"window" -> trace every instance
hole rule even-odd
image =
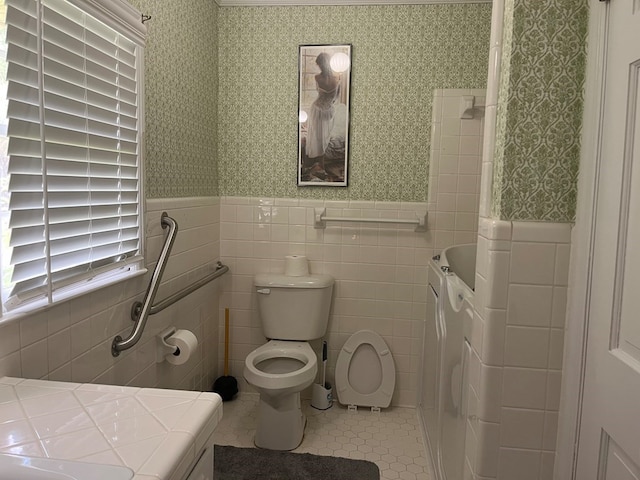
[[[0,144],[1,181],[0,185],[2,294],[3,312],[50,304],[140,271],[142,263],[141,154],[142,112],[141,75],[144,31],[137,12],[118,0],[1,0],[6,38],[2,66],[4,94],[0,94],[6,115],[1,126],[3,137]]]

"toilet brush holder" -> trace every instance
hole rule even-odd
[[[330,383],[325,383],[325,385],[319,384],[313,384],[311,406],[317,409],[322,410],[327,410],[332,406],[333,402],[332,391],[332,387]]]

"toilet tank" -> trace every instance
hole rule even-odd
[[[334,278],[328,275],[289,276],[281,274],[260,274],[255,276],[254,283],[257,294],[258,309],[264,335],[269,339],[305,341],[321,338],[326,332],[329,315]]]

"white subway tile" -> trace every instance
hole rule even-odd
[[[454,155],[441,153],[438,166],[439,174],[459,174],[459,156],[456,154]]]
[[[564,286],[568,285],[569,270],[570,252],[570,244],[561,244],[556,246],[556,259],[554,281],[554,285]]]
[[[471,335],[471,345],[475,348],[477,352],[482,352],[483,348],[484,328],[484,321],[477,311],[473,311],[473,315]],[[425,297],[425,303],[428,298],[426,289],[422,287],[420,291],[424,291]]]
[[[48,365],[48,344],[46,339],[44,339],[24,347],[20,350],[21,364],[21,375],[27,378],[32,378],[36,379],[41,378],[47,375],[49,370]]]
[[[299,225],[307,225],[307,208],[303,207],[290,207],[289,210],[289,223]]]
[[[479,427],[478,435],[479,437],[474,472],[483,477],[496,477],[499,463],[500,435],[500,425],[496,423],[490,423],[481,421],[477,423]]]
[[[471,243],[475,243],[477,236],[476,232],[458,231],[454,231],[454,245],[467,244]]]
[[[477,210],[478,199],[477,195],[479,194],[478,185],[478,175],[459,175],[457,179],[456,191],[460,193],[473,194],[476,204],[475,210]],[[478,218],[474,219],[474,223],[477,223],[477,219]]]
[[[559,407],[561,391],[561,384],[562,372],[550,370],[547,375],[547,389],[546,410],[558,411]]]
[[[462,155],[470,155],[479,156],[481,152],[481,140],[479,136],[464,136],[459,138],[459,153]]]
[[[236,214],[235,221],[239,223],[252,223],[254,220],[254,206],[246,205],[236,205],[235,208]]]
[[[235,228],[229,229],[236,234],[230,239],[237,240],[248,241],[252,241],[254,237],[254,227],[263,225],[257,225],[250,223],[240,223],[232,225]]]
[[[535,222],[513,222],[513,242],[530,242],[553,243],[562,243],[569,244],[571,241],[571,224],[567,223]]]
[[[298,243],[299,242],[306,242],[306,227],[303,225],[289,225],[289,241]]]
[[[271,223],[278,224],[289,224],[289,207],[273,206],[271,209]]]
[[[299,204],[299,200],[295,198],[276,198],[275,201],[275,205],[278,206],[297,207]]]
[[[539,450],[529,450],[501,447],[499,455],[500,461],[498,472],[498,478],[502,479],[525,480],[539,480],[539,476],[541,453]]]
[[[549,328],[542,328],[511,326],[507,326],[505,335],[504,358],[504,362],[505,366],[537,368],[546,368],[548,360]]]
[[[527,408],[534,409],[545,409],[546,399],[547,369],[529,369],[505,367],[503,374],[504,380],[502,388],[502,405],[509,407]]]
[[[442,102],[442,119],[449,118],[459,118],[460,114],[460,102],[459,95],[451,96],[443,97]]]
[[[13,377],[23,377],[21,366],[21,359],[20,350],[0,358],[0,375],[4,376]]]
[[[258,241],[269,241],[271,238],[271,229],[274,225],[266,224],[253,224],[253,230],[252,234],[253,236],[253,240]]]
[[[477,119],[465,119],[460,122],[460,136],[476,136],[481,138],[482,123]]]
[[[52,371],[71,361],[71,342],[70,329],[68,328],[51,335],[47,339],[48,361],[48,370]]]
[[[511,222],[493,219],[480,219],[479,224],[479,234],[482,235],[489,240],[511,240]]]
[[[0,352],[2,357],[6,356],[14,352],[19,351],[20,347],[20,322],[16,320],[6,321],[0,324]]]
[[[556,447],[556,440],[558,425],[558,412],[545,412],[544,421],[544,431],[543,435],[542,448],[549,451],[555,451]]]
[[[562,329],[554,328],[550,330],[549,353],[548,369],[560,370],[562,369],[563,359],[564,335],[564,330]]]
[[[458,169],[458,173],[462,175],[480,175],[482,166],[481,157],[478,153],[478,155],[460,155]]]
[[[456,194],[456,212],[460,212],[475,213],[478,211],[478,199],[477,195],[473,194],[461,193]]]
[[[521,283],[543,285],[553,285],[554,280],[555,262],[555,244],[514,242],[512,246],[512,253],[510,273],[510,281],[513,283]]]
[[[46,313],[38,313],[21,319],[19,322],[20,328],[20,346],[24,348],[29,345],[44,339],[46,339],[48,332],[46,317]]]
[[[478,235],[477,240],[476,267],[476,273],[481,275],[486,278],[488,275],[488,242],[486,238]]]
[[[486,287],[486,292],[487,298],[486,303],[489,308],[503,309],[507,307],[509,286],[509,270],[511,258],[510,254],[506,252],[490,250],[487,255],[488,265],[487,264],[488,275]]]
[[[465,449],[464,455],[466,463],[467,462],[471,465],[475,465],[477,460],[478,439],[470,423],[468,421],[465,426],[466,427],[464,447]]]
[[[253,221],[260,223],[271,223],[272,219],[272,212],[270,206],[263,206],[259,205],[254,207],[253,212],[254,217]],[[283,222],[286,223],[288,222]]]
[[[566,320],[567,300],[567,287],[554,287],[553,292],[552,317],[551,324],[552,327],[563,328],[565,327]]]
[[[555,452],[543,451],[541,455],[541,463],[539,480],[553,480],[554,470],[555,456]]]
[[[544,410],[536,410],[509,408],[503,407],[501,421],[501,445],[504,447],[509,447],[533,449],[541,449],[544,426]]]
[[[513,284],[509,286],[508,309],[508,315],[507,324],[512,325],[543,327],[548,327],[551,322],[553,287],[547,286],[525,285],[519,285]]]
[[[503,386],[503,368],[489,366],[482,364],[480,368],[479,398],[478,414],[481,421],[499,423],[501,414],[500,406],[501,394]]]

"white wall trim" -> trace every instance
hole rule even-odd
[[[341,6],[366,5],[404,5],[427,4],[457,4],[480,3],[491,3],[492,0],[213,0],[221,7],[260,6]]]
[[[575,469],[577,458],[585,363],[591,290],[593,237],[596,227],[596,206],[598,191],[597,187],[601,165],[600,149],[601,139],[607,16],[607,4],[596,0],[590,0],[590,11],[583,128],[576,221],[573,231],[569,279],[569,293],[565,331],[564,358],[563,363],[564,367],[558,424],[558,433],[554,474],[556,480],[575,480]]]

